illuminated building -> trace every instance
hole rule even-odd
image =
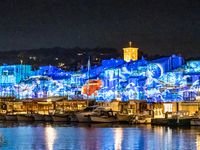
[[[136,48],[132,47],[132,42],[129,42],[129,47],[127,48],[123,48],[124,54],[124,59],[126,62],[130,62],[131,60],[134,61],[138,60],[138,48]]]
[[[196,100],[200,95],[200,60],[190,61],[185,62],[184,58],[176,55],[156,59],[150,61],[143,59],[127,62],[122,59],[117,59],[103,60],[100,66],[94,66],[83,68],[78,71],[73,71],[67,72],[59,68],[52,66],[42,66],[37,70],[31,70],[31,65],[10,65],[0,66],[0,96],[4,97],[9,96],[14,96],[20,99],[29,98],[42,98],[56,96],[66,96],[70,99],[95,99],[98,101],[110,101],[114,99],[119,99],[123,101],[132,100],[146,100],[149,102],[160,102]]]
[[[31,66],[29,65],[2,65],[4,66],[0,66],[0,84],[13,84],[18,83],[22,80],[30,76],[32,71],[31,70]]]

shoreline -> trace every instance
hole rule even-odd
[[[51,118],[51,120],[36,120],[32,119],[24,120],[18,120],[16,116],[16,119],[10,120],[5,119],[7,118],[1,119],[0,118],[0,123],[18,123],[33,124],[37,123],[48,124],[64,124],[62,125],[69,124],[75,124],[92,125],[96,124],[99,125],[105,125],[103,124],[112,125],[121,125],[130,126],[145,125],[158,126],[175,127],[190,127],[194,126],[198,127],[199,126],[200,128],[200,118],[153,118],[152,117],[151,122],[145,123],[147,122],[138,122],[134,123],[128,122],[122,122],[118,121],[110,123],[86,122],[71,121],[66,119],[63,121],[64,120],[59,121],[55,121]],[[54,115],[46,115],[44,116],[52,117]],[[17,115],[12,115],[15,116]],[[19,115],[22,116],[24,115]],[[29,116],[32,117],[34,116]],[[25,114],[24,116],[26,116]]]

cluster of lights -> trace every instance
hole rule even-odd
[[[81,71],[71,72],[67,72],[58,68],[51,66],[40,67],[39,70],[33,71],[30,66],[26,65],[0,66],[0,71],[1,75],[0,80],[0,96],[4,97],[7,96],[14,96],[20,99],[31,98],[36,98],[58,96],[66,96],[70,99],[95,99],[99,101],[109,101],[114,99],[118,99],[125,101],[132,99],[142,100],[146,100],[150,102],[196,100],[200,92],[200,61],[190,61],[184,64],[182,63],[184,62],[182,57],[173,55],[173,56],[150,61],[144,60],[145,59],[127,62],[121,59],[117,60],[113,59],[109,60],[103,60],[102,65],[83,69]],[[5,74],[6,71],[10,73]]]

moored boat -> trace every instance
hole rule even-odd
[[[39,114],[33,114],[34,120],[37,121],[45,121],[45,115]]]
[[[5,115],[1,114],[0,117],[0,121],[2,121],[6,120],[6,119]]]
[[[20,121],[34,121],[34,117],[30,114],[19,114],[21,115],[17,115],[17,120]]]
[[[117,118],[114,114],[113,116],[113,111],[111,110],[106,111],[108,110],[103,110],[105,111],[100,111],[102,112],[98,115],[92,115],[90,116],[91,122],[102,123],[111,123],[118,122]]]
[[[82,112],[76,113],[76,117],[78,121],[79,122],[83,123],[87,123],[91,122],[91,120],[90,116],[93,115],[100,115],[101,111],[110,110],[110,107],[106,107],[100,106],[94,105],[96,106],[89,106],[85,108]]]
[[[17,115],[15,114],[7,114],[5,115],[6,121],[17,121]]]
[[[194,118],[190,120],[190,125],[195,126],[200,126],[200,119],[198,118]]]
[[[89,115],[92,113],[90,112],[84,112],[76,114],[76,119],[77,117],[78,122],[85,123],[87,123],[91,121]]]
[[[53,115],[52,116],[52,120],[55,122],[65,122],[70,121],[69,114],[55,114]]]
[[[50,115],[44,115],[44,121],[50,122],[53,121],[52,116]]]
[[[118,113],[115,115],[117,116],[117,120],[120,122],[130,122],[131,118],[132,120],[133,115],[126,114]]]
[[[136,116],[132,117],[131,121],[130,119],[130,124],[151,124],[151,116],[145,115],[134,115]]]
[[[101,116],[90,116],[91,122],[102,123],[111,123],[118,122],[118,121],[115,117]]]
[[[78,120],[75,113],[74,112],[70,114],[69,113],[69,118],[70,122],[78,122]]]

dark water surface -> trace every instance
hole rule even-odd
[[[200,127],[182,128],[172,128],[160,126],[142,125],[137,126],[133,126],[114,124],[94,124],[90,125],[86,124],[67,124],[35,123],[29,124],[25,123],[8,122],[4,123],[0,123],[0,150],[105,150],[127,150],[142,149],[146,150],[150,149],[155,150],[168,150],[175,149],[184,150],[192,149],[190,150],[200,149]]]

